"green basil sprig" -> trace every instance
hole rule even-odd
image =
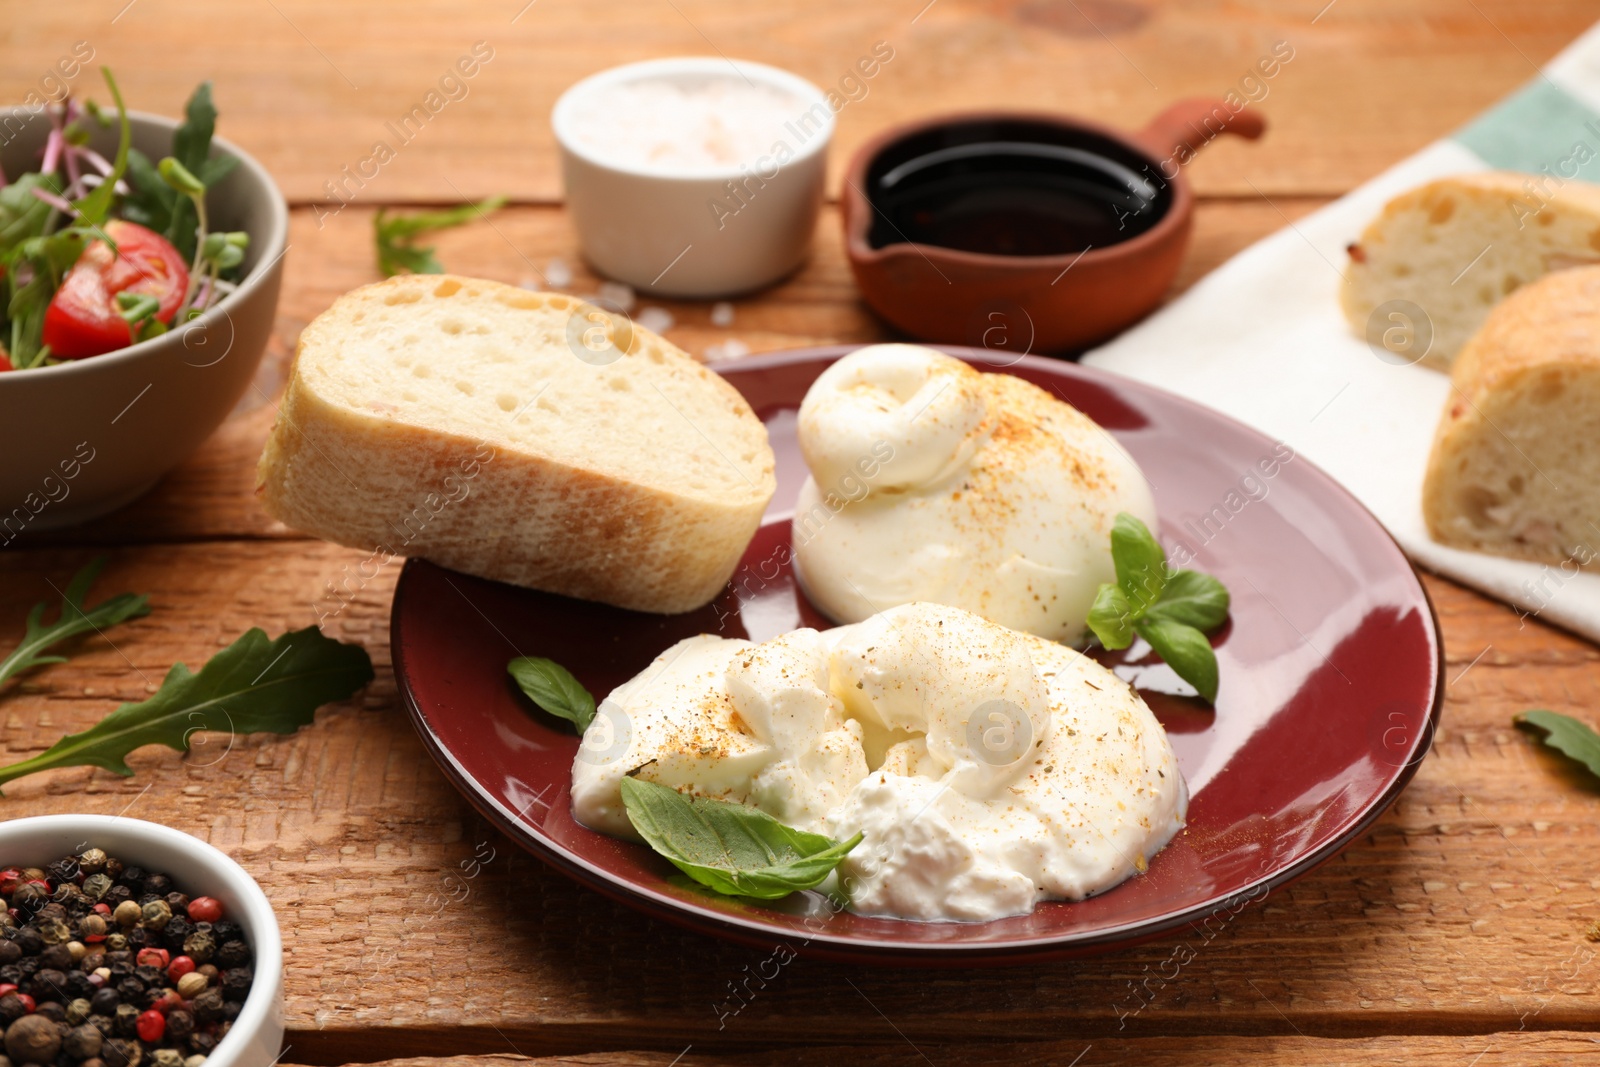
[[[580,735],[586,731],[596,714],[596,702],[586,688],[565,668],[547,658],[524,656],[511,660],[506,668],[524,694],[544,711],[574,723]]]
[[[1117,514],[1109,541],[1118,582],[1101,585],[1086,622],[1105,647],[1114,651],[1128,647],[1136,635],[1145,639],[1156,653],[1184,680],[1194,686],[1204,699],[1214,704],[1219,686],[1217,661],[1206,634],[1220,626],[1229,612],[1229,593],[1216,578],[1193,570],[1170,570],[1163,549],[1143,521],[1126,512]]]
[[[719,893],[763,899],[777,899],[819,884],[863,838],[860,833],[841,843],[822,835],[792,829],[757,809],[715,799],[686,796],[666,786],[628,776],[621,781],[622,796],[630,821],[651,847],[695,881]]]
[[[1583,765],[1596,777],[1600,779],[1600,736],[1590,727],[1576,718],[1544,709],[1535,709],[1517,715],[1514,721],[1519,725],[1531,726],[1545,732],[1544,743]]]

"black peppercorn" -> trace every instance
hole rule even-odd
[[[89,1024],[94,1025],[101,1033],[104,1038],[114,1036],[114,1020],[111,1014],[92,1014],[89,1020]]]
[[[252,967],[242,966],[223,971],[221,978],[221,986],[225,997],[231,999],[242,1000],[248,992],[253,979]]]
[[[33,977],[26,990],[37,1001],[58,1001],[66,998],[66,976],[64,972],[50,967],[42,967]]]
[[[48,891],[33,883],[23,883],[13,892],[10,903],[12,907],[30,914],[45,904],[48,899]]]
[[[13,992],[0,998],[0,1025],[9,1026],[27,1014],[27,1007],[20,997]]]
[[[141,998],[145,991],[145,984],[136,977],[130,975],[117,982],[116,991],[123,1002],[135,1002]]]
[[[174,916],[168,920],[161,932],[160,939],[162,945],[175,953],[181,950],[184,942],[194,931],[194,924],[180,914]]]
[[[40,965],[38,956],[29,956],[18,962],[18,967],[23,977],[23,981],[35,974],[39,968]]]
[[[115,884],[107,890],[100,901],[115,909],[121,903],[132,901],[133,893],[125,886]]]
[[[142,1051],[137,1043],[120,1036],[104,1043],[100,1054],[107,1067],[136,1067],[142,1059]]]
[[[195,1025],[194,1017],[190,1012],[180,1009],[172,1009],[167,1014],[166,1035],[175,1040],[180,1040],[194,1031]]]
[[[133,927],[125,932],[124,937],[130,950],[136,952],[152,943],[152,933],[141,927]]]
[[[128,866],[122,872],[120,877],[115,878],[118,884],[126,886],[135,894],[140,894],[144,892],[144,885],[146,873],[143,869],[137,866]]]
[[[133,954],[127,950],[112,950],[108,949],[105,958],[105,965],[114,969],[121,964],[127,964],[130,968],[133,964]]]
[[[22,928],[17,931],[14,941],[21,949],[25,956],[37,956],[43,949],[45,943],[36,931],[28,928]]]
[[[48,1064],[54,1060],[60,1049],[61,1037],[55,1023],[43,1016],[36,1014],[18,1020],[7,1028],[5,1035],[5,1048],[7,1056],[16,1063]]]
[[[33,1015],[47,1018],[56,1023],[63,1023],[65,1019],[65,1007],[60,1002],[49,1001],[39,1003]]]
[[[137,1033],[137,1019],[140,1011],[132,1005],[124,1002],[118,1006],[113,1016],[113,1028],[118,1037],[134,1037]]]
[[[105,865],[104,872],[115,881],[121,877],[125,869],[125,864],[120,860],[114,857],[108,857]]]
[[[22,957],[22,950],[12,939],[0,941],[0,965],[8,965],[14,963]]]
[[[159,967],[149,964],[144,964],[136,967],[134,971],[134,977],[143,983],[147,987],[162,986],[165,972]]]
[[[41,966],[63,971],[71,968],[74,961],[69,948],[64,943],[47,946],[40,955]]]
[[[216,950],[215,960],[220,967],[227,969],[234,968],[250,964],[252,955],[248,946],[243,941],[232,941],[222,945]],[[202,962],[196,957],[197,963]]]
[[[69,856],[50,863],[45,869],[47,877],[53,883],[76,882],[81,870],[77,856]]]
[[[76,970],[67,973],[66,990],[69,999],[86,999],[91,997],[98,989],[85,972]]]
[[[120,995],[114,988],[104,987],[95,992],[90,999],[90,1009],[93,1014],[106,1015],[111,1015],[121,1001]]]
[[[138,1002],[138,1006],[145,1010],[155,1008],[166,998],[167,990],[161,987],[152,986],[148,988],[142,999]]]
[[[187,1047],[192,1054],[206,1056],[211,1054],[215,1049],[217,1042],[215,1037],[204,1032],[197,1031],[189,1035],[186,1041]]]
[[[14,963],[0,966],[0,983],[15,985],[19,986],[26,976],[20,963]]]
[[[242,1011],[243,1005],[241,1001],[237,1000],[229,1000],[225,1002],[223,1009],[223,1018],[225,1023],[230,1023],[237,1019]]]
[[[171,891],[166,894],[165,899],[174,915],[182,914],[187,910],[190,900],[189,896],[179,891]]]
[[[219,945],[243,939],[243,929],[238,923],[224,919],[213,924],[213,934]]]
[[[150,873],[145,880],[145,891],[163,897],[174,891],[174,886],[171,878],[167,875],[160,873]]]
[[[62,1041],[62,1049],[74,1058],[80,1060],[99,1055],[105,1038],[95,1026],[85,1024],[76,1027],[69,1031]]]
[[[211,988],[195,997],[192,1003],[193,1012],[197,1021],[201,1024],[209,1024],[221,1020],[224,1002],[222,993],[217,988]],[[3,1008],[4,1000],[0,998],[0,1008]],[[19,1014],[21,1009],[21,1004],[18,1000]]]

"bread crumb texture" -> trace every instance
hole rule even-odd
[[[1518,558],[1582,566],[1600,556],[1600,434],[1600,265],[1559,271],[1523,287],[1499,304],[1457,358],[1452,374],[1452,389],[1437,431],[1425,478],[1423,508],[1431,537],[1444,544]]]
[[[774,460],[764,427],[735,388],[661,337],[577,298],[451,275],[406,275],[347,293],[303,330],[286,394],[258,470],[264,506],[286,524],[339,543],[422,556],[466,572],[641,610],[676,612],[702,606],[719,591],[743,552],[775,487]]]

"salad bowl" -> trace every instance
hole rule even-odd
[[[274,327],[288,227],[287,205],[266,170],[246,152],[216,136],[210,154],[234,156],[239,164],[206,194],[211,231],[245,231],[250,237],[237,289],[195,319],[174,325],[170,332],[103,355],[0,374],[0,451],[7,457],[0,469],[0,547],[24,534],[72,525],[108,513],[138,498],[203,442],[222,423],[250,385]],[[0,166],[11,181],[36,168],[52,124],[43,110],[21,107],[0,110]],[[177,120],[129,111],[133,147],[154,160],[169,154]],[[118,130],[115,122],[101,129],[90,124],[89,146],[108,158],[116,153]]]

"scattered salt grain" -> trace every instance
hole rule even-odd
[[[710,315],[710,320],[713,325],[725,328],[732,325],[735,316],[734,307],[730,302],[720,301],[713,305]]]
[[[610,281],[600,284],[598,296],[600,305],[612,310],[619,310],[625,312],[631,311],[635,303],[635,295],[633,289],[625,284]]]
[[[634,320],[637,324],[658,334],[663,334],[674,325],[675,320],[672,314],[664,308],[653,306],[645,306],[640,309]]]
[[[545,280],[550,286],[559,288],[570,285],[574,277],[571,268],[562,260],[558,258],[549,261],[545,271]]]
[[[709,363],[738,358],[748,354],[751,350],[747,345],[736,339],[730,339],[724,342],[710,346],[704,351],[704,357]]]

